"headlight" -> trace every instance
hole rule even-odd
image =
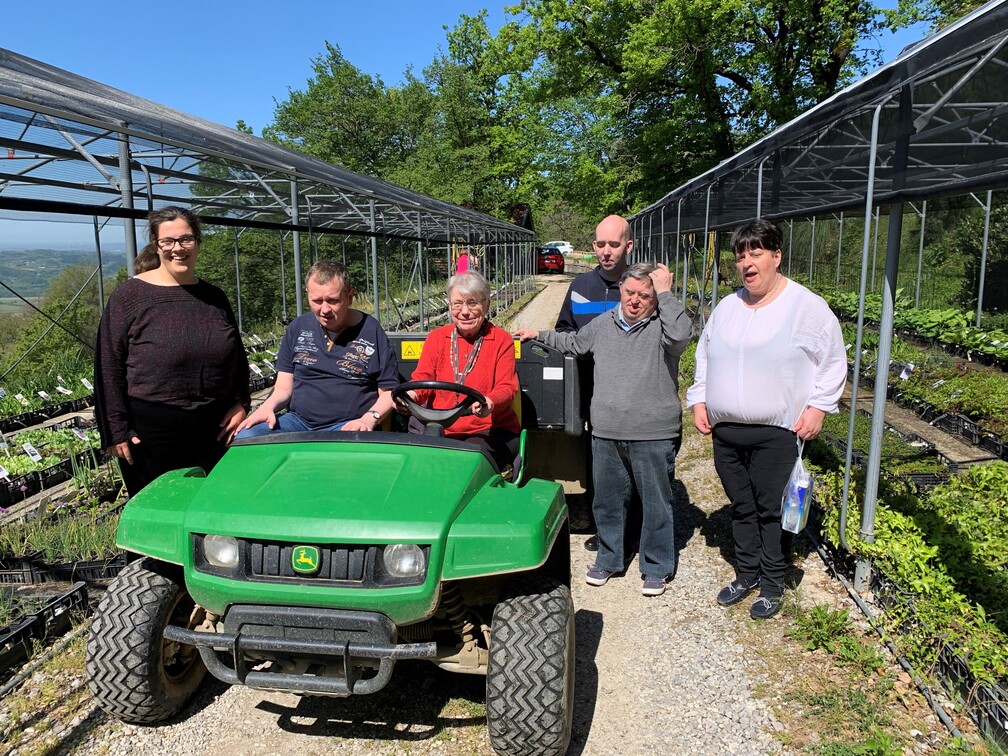
[[[425,560],[423,552],[417,544],[391,544],[384,547],[383,562],[386,571],[391,577],[400,578],[410,578],[417,577],[423,574],[425,569]]]
[[[238,565],[239,559],[238,541],[235,537],[216,535],[206,535],[203,540],[203,549],[206,560],[210,565],[220,568],[233,568]]]

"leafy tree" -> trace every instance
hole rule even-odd
[[[274,123],[264,130],[264,136],[353,171],[383,178],[412,154],[424,131],[431,109],[431,95],[424,86],[410,75],[404,87],[388,89],[380,78],[363,73],[346,60],[338,46],[327,43],[326,53],[313,60],[314,77],[309,79],[305,90],[289,90],[287,99],[276,106]]]
[[[5,370],[15,360],[28,353],[11,375],[15,383],[51,382],[55,386],[55,375],[61,374],[68,378],[73,374],[87,371],[93,361],[93,350],[100,318],[97,279],[90,276],[95,270],[87,266],[74,266],[62,270],[55,276],[43,297],[40,309],[50,317],[33,312],[19,331],[11,349],[6,352]],[[51,319],[59,319],[59,325],[53,327]]]
[[[524,0],[509,10],[535,32],[520,38],[536,47],[536,63],[530,71],[542,102],[565,109],[569,127],[559,135],[560,143],[570,145],[567,154],[554,148],[550,153],[560,156],[554,172],[565,182],[564,193],[569,198],[591,194],[598,203],[598,216],[606,210],[629,211],[656,199],[670,189],[729,156],[776,125],[782,124],[832,93],[875,60],[873,52],[859,47],[859,41],[874,34],[882,23],[901,23],[897,17],[882,17],[873,4],[857,0],[775,0],[753,4],[737,0]]]

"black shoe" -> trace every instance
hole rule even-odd
[[[781,607],[782,600],[782,596],[766,596],[760,595],[752,605],[750,609],[750,615],[752,619],[760,620],[769,619],[778,613]]]
[[[597,552],[599,548],[599,544],[598,535],[596,534],[589,537],[584,543],[584,548],[589,551],[593,552]]]
[[[731,606],[741,601],[759,586],[759,580],[757,577],[752,584],[748,584],[744,583],[737,579],[733,581],[719,592],[717,596],[717,602],[723,606]]]

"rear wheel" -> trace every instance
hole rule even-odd
[[[513,756],[537,754],[551,756],[565,753],[570,742],[573,713],[574,669],[574,610],[569,587],[549,578],[528,577],[514,581],[495,608],[492,622],[487,679],[487,716],[491,745],[498,754]]]
[[[154,560],[143,559],[126,566],[107,590],[96,611],[87,645],[86,670],[90,689],[100,707],[109,714],[125,722],[152,724],[171,718],[183,707],[199,687],[206,669],[195,647],[168,641],[163,638],[164,627],[174,625],[192,629],[203,622],[204,611],[193,603],[183,585],[170,576],[166,566]]]

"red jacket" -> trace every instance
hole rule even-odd
[[[491,416],[482,418],[467,416],[458,419],[446,432],[447,437],[462,437],[486,432],[492,427],[520,433],[520,423],[511,405],[519,388],[515,362],[513,338],[506,331],[487,322],[482,327],[483,341],[473,369],[465,379],[463,384],[482,392],[495,405]],[[418,364],[412,375],[412,380],[434,380],[455,382],[451,361],[451,336],[455,324],[448,324],[432,331],[425,341]],[[462,395],[444,391],[420,391],[416,393],[418,403],[438,409],[448,409],[457,405]],[[458,361],[460,370],[464,367],[474,345],[467,339],[460,337],[458,341]]]

